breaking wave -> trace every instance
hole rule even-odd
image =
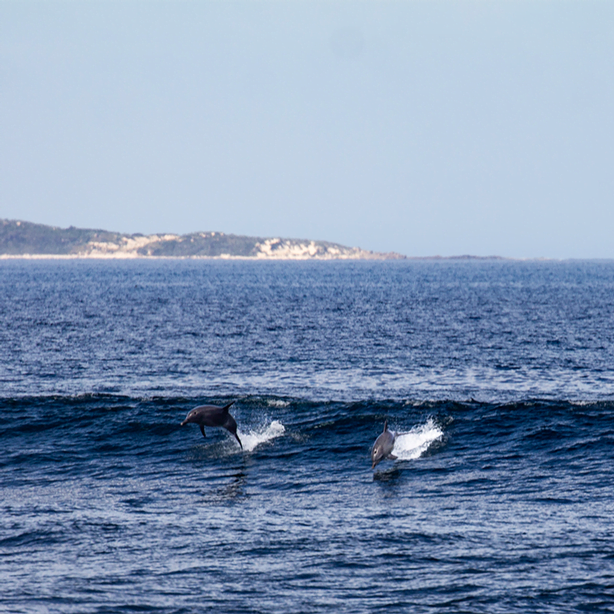
[[[406,433],[397,433],[393,453],[401,460],[412,460],[420,457],[435,442],[440,440],[444,434],[442,429],[430,418],[425,424],[417,426]]]
[[[281,436],[285,433],[285,427],[279,420],[273,420],[270,424],[263,429],[259,430],[252,430],[247,433],[244,433],[239,430],[239,436],[243,444],[244,451],[251,452],[258,446]]]

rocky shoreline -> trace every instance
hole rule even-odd
[[[380,253],[323,241],[295,239],[250,237],[216,232],[200,232],[183,235],[171,234],[125,234],[101,230],[56,227],[16,220],[0,220],[0,258],[86,258],[109,259],[154,258],[188,258],[274,260],[375,260],[406,259],[403,255],[395,253]]]

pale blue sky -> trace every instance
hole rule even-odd
[[[327,240],[379,251],[396,251],[412,256],[474,254],[519,257],[614,257],[614,1],[485,0],[477,1],[239,1],[0,1],[0,217],[51,224],[144,233],[208,231]]]

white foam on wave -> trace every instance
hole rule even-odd
[[[240,438],[243,445],[243,450],[250,452],[254,450],[259,445],[265,443],[283,435],[285,431],[284,425],[279,420],[273,420],[270,424],[263,429],[259,430],[252,430],[248,433],[238,432]]]
[[[434,442],[440,439],[443,435],[442,429],[436,425],[431,417],[425,424],[417,426],[406,433],[397,433],[393,450],[393,454],[397,456],[399,460],[411,460],[419,458],[428,448]]]
[[[287,401],[286,401],[279,399],[271,399],[267,401],[267,405],[270,407],[275,408],[285,408],[289,406],[291,404]]]

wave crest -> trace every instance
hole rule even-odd
[[[257,446],[279,437],[285,433],[285,426],[278,420],[273,420],[270,424],[263,429],[259,430],[252,430],[247,433],[244,433],[239,430],[239,436],[242,442],[244,451],[252,452]]]
[[[443,437],[443,431],[434,421],[431,417],[425,424],[414,427],[408,433],[397,433],[393,453],[401,460],[413,460],[418,458],[435,442],[439,440]]]

